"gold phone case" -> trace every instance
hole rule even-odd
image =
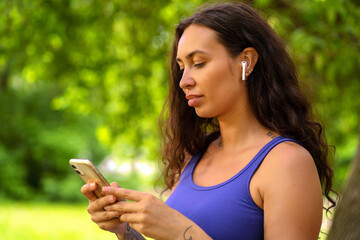
[[[97,188],[94,192],[95,195],[99,198],[106,195],[102,192],[102,188],[105,186],[110,186],[110,185],[100,172],[93,164],[90,160],[84,159],[71,159],[69,162],[71,166],[78,174],[83,180],[85,183],[92,182],[96,182],[97,184]],[[123,239],[123,235],[118,233],[115,233],[118,239]]]
[[[72,167],[78,174],[83,180],[85,183],[92,182],[96,182],[97,184],[97,188],[94,192],[94,193],[98,198],[103,196],[106,195],[102,192],[102,188],[105,186],[110,186],[106,179],[103,176],[90,160],[84,159],[71,159],[69,162]]]

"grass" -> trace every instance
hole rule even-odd
[[[17,239],[26,240],[70,240],[74,239],[79,240],[115,240],[118,238],[113,234],[99,229],[96,224],[91,221],[90,216],[86,210],[87,205],[53,204],[28,204],[20,203],[10,204],[6,203],[4,204],[0,204],[0,240],[13,240]]]
[[[115,240],[118,238],[113,234],[99,229],[96,224],[91,221],[90,216],[86,211],[87,205],[82,205],[39,203],[10,203],[0,203],[0,240],[46,240],[70,240],[74,239],[79,240]],[[326,232],[328,231],[328,224],[323,224],[322,230]],[[320,240],[326,240],[326,234],[320,234]],[[327,220],[324,215],[323,222]]]

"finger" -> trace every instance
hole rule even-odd
[[[122,223],[118,218],[117,219],[107,220],[109,221],[98,222],[96,223],[101,229],[109,231],[112,231],[112,229],[116,228],[118,225]]]
[[[136,223],[140,222],[139,215],[140,214],[132,213],[125,213],[123,214],[119,217],[119,220],[122,222],[134,223]]]
[[[104,209],[107,206],[112,204],[116,202],[116,197],[113,195],[108,195],[98,199],[98,204],[100,208],[100,209]]]
[[[116,202],[116,203],[106,206],[105,209],[106,211],[110,211],[127,212],[137,212],[141,209],[139,209],[139,205],[138,203],[130,202]]]
[[[92,214],[95,212],[99,211],[103,211],[104,207],[114,203],[116,202],[116,197],[113,195],[109,195],[102,197],[96,200],[91,202],[89,206],[88,211],[91,215]]]
[[[103,187],[103,192],[107,195],[111,194],[114,195],[118,198],[122,198],[133,201],[137,201],[137,202],[143,199],[148,194],[132,190],[128,189],[121,188],[107,187]]]
[[[82,194],[88,199],[90,200],[88,201],[95,201],[97,198],[93,192],[96,188],[97,186],[95,182],[93,182],[91,183],[85,184],[81,189]]]
[[[118,219],[118,221],[121,214],[119,212],[113,211],[102,211],[100,212],[96,212],[91,215],[91,217],[92,221],[96,223],[101,222],[107,221],[115,219]]]

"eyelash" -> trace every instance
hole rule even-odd
[[[206,62],[202,62],[202,63],[195,64],[191,67],[199,68],[198,69],[202,67],[205,63]]]
[[[199,69],[205,65],[205,62],[201,62],[203,63],[200,63],[192,65],[192,68],[196,68]],[[184,69],[180,69],[180,72],[183,73]]]

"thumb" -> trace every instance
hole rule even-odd
[[[116,182],[112,182],[110,185],[111,187],[120,188],[119,184]]]

